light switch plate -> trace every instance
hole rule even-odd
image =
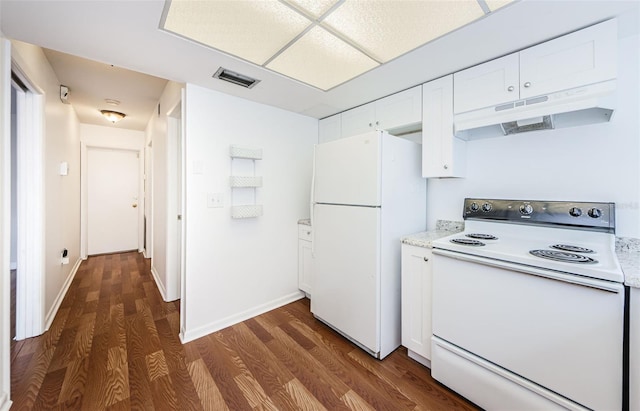
[[[224,206],[224,195],[221,193],[208,193],[207,196],[207,207],[210,208],[220,208]]]

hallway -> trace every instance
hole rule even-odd
[[[121,409],[193,410],[310,409],[390,409],[471,410],[473,405],[432,380],[427,369],[409,359],[404,348],[398,349],[383,362],[375,360],[313,318],[309,311],[309,300],[303,299],[184,345],[178,340],[179,320],[179,302],[163,303],[150,272],[149,263],[138,252],[93,256],[83,262],[49,331],[41,336],[12,344],[12,410],[43,409]]]

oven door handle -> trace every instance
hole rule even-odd
[[[492,260],[481,257],[438,249],[433,249],[433,254],[447,257],[469,262],[481,264],[488,266],[505,269],[536,276],[600,290],[613,293],[619,293],[623,291],[623,286],[619,283],[605,281],[549,270],[541,269],[534,267],[497,260]]]

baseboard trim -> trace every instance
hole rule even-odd
[[[187,330],[180,333],[180,339],[183,344],[241,322],[293,302],[305,297],[304,292],[298,291],[293,293],[249,309],[242,312],[205,325],[192,330]]]
[[[11,407],[12,403],[9,399],[9,394],[5,392],[2,392],[0,396],[0,411],[8,411]]]
[[[50,327],[66,294],[83,260],[80,258],[78,258],[63,285],[51,308],[47,314],[45,318],[45,326],[43,332],[47,331]]]
[[[163,300],[163,301],[167,302],[167,295],[166,290],[163,284],[160,280],[159,278],[159,274],[153,265],[151,268],[151,272],[157,287],[160,293]]]

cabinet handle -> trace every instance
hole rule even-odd
[[[430,260],[426,257],[423,257],[424,261],[427,262]]]
[[[311,231],[307,231],[306,233],[307,235],[311,235]]]
[[[514,86],[509,86],[508,89],[509,93],[510,92],[514,91]]]
[[[448,169],[448,165],[446,164],[444,164],[443,167],[446,171]]]
[[[379,121],[375,121],[377,122],[374,124],[379,125]]]
[[[524,82],[524,86],[525,88],[529,88],[531,85],[531,83],[530,82],[526,82],[525,84]]]
[[[372,123],[369,123],[369,127],[372,127]]]

